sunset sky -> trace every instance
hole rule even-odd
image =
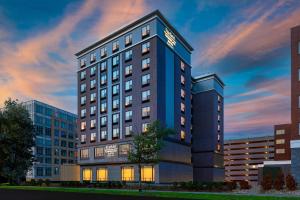
[[[22,101],[32,99],[36,99],[76,113],[76,68],[76,61],[74,53],[107,35],[122,26],[156,9],[160,10],[170,22],[190,43],[195,49],[192,56],[192,75],[196,76],[208,72],[216,72],[226,84],[225,93],[225,138],[235,138],[266,135],[273,135],[273,124],[290,122],[290,28],[300,24],[300,1],[281,1],[269,0],[257,1],[251,0],[247,1],[239,0],[226,1],[220,0],[195,1],[179,0],[106,0],[69,1],[65,0],[54,1],[26,0],[0,0],[0,106],[7,97],[17,98]]]

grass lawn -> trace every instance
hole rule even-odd
[[[300,197],[287,197],[265,196],[254,196],[246,195],[224,194],[195,193],[181,192],[175,192],[153,191],[146,191],[139,193],[138,191],[132,190],[107,189],[82,188],[74,188],[52,187],[26,186],[0,186],[0,189],[8,189],[31,190],[47,191],[58,192],[68,192],[83,193],[115,195],[128,196],[149,196],[156,197],[175,198],[194,199],[217,200],[293,200],[300,199]]]

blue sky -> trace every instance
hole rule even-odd
[[[273,124],[288,123],[290,119],[290,28],[300,24],[300,1],[283,1],[267,0],[261,1],[247,0],[209,0],[205,1],[167,0],[102,0],[70,1],[66,0],[50,1],[0,0],[0,102],[4,101],[8,96],[22,100],[37,99],[76,113],[76,62],[74,53],[124,25],[158,8],[184,37],[191,43],[195,50],[192,55],[193,75],[198,75],[209,72],[215,72],[222,78],[226,85],[225,92],[225,138],[234,138],[267,135],[273,134]]]

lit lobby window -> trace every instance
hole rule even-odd
[[[92,179],[92,170],[88,168],[87,169],[83,169],[82,174],[83,177],[83,181],[91,181]]]
[[[100,168],[98,169],[97,170],[97,181],[107,181],[108,179],[108,170],[105,168]]]
[[[134,168],[132,167],[122,167],[122,181],[134,181]]]
[[[180,134],[180,138],[181,140],[185,140],[186,135],[185,132],[186,131],[181,130]]]
[[[143,166],[141,169],[141,180],[145,182],[153,182],[154,180],[154,170],[153,166]]]

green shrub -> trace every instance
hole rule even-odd
[[[42,186],[43,182],[43,180],[42,179],[38,179],[37,184],[38,186]]]
[[[45,184],[47,187],[50,186],[50,180],[49,179],[45,179]]]

